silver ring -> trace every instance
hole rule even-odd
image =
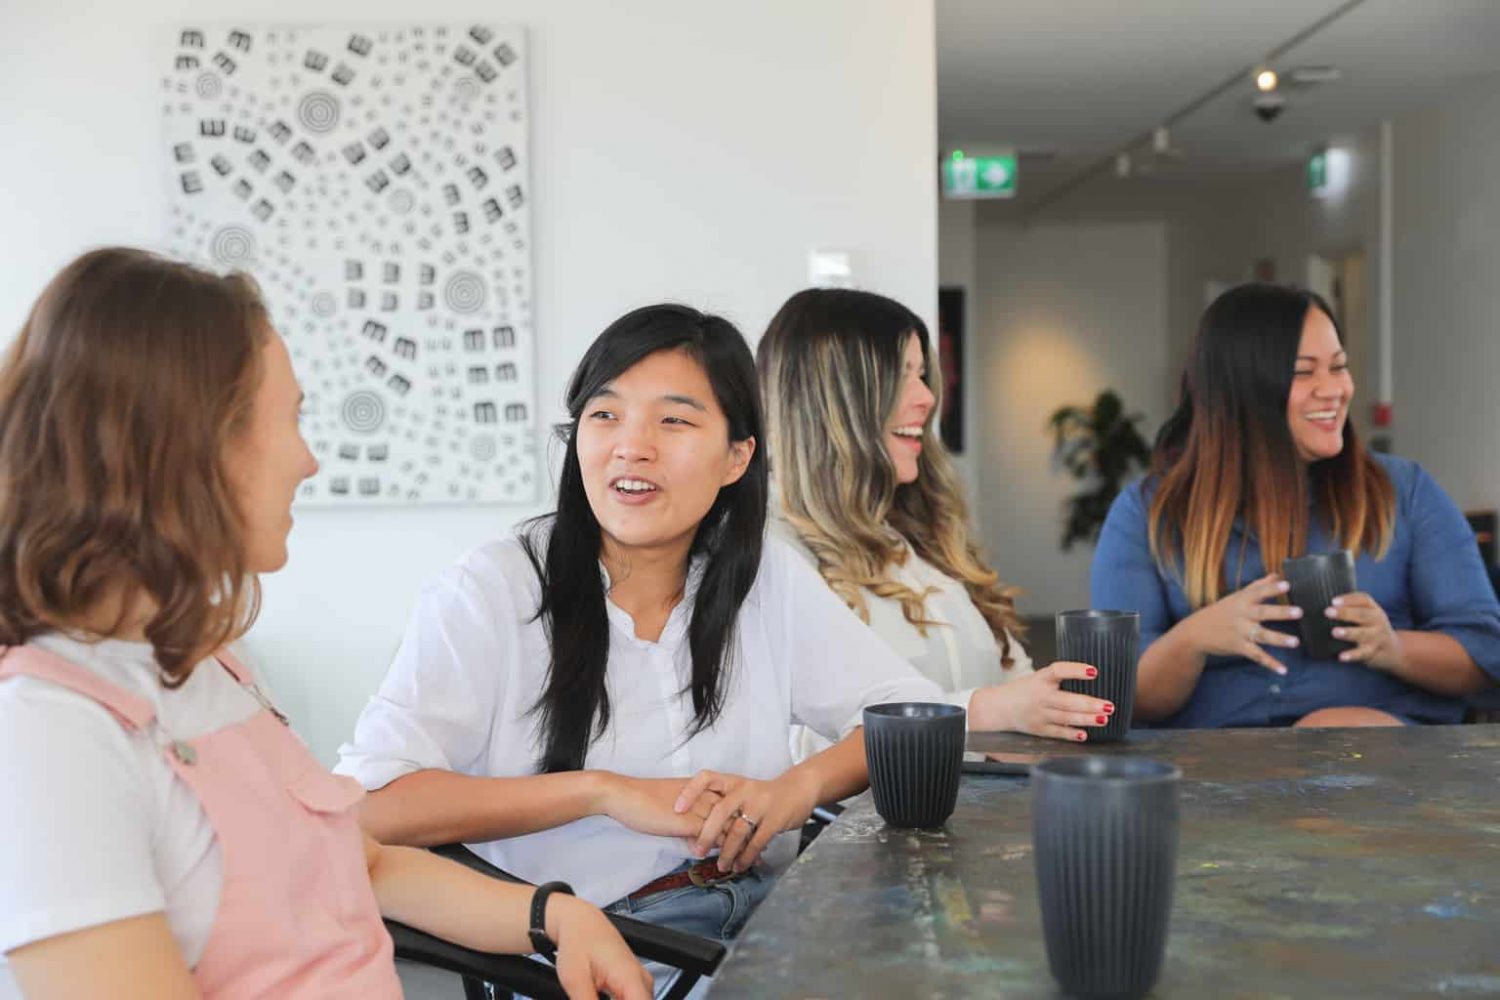
[[[740,820],[749,826],[753,833],[758,827],[758,822],[745,815],[742,810],[737,809],[733,817]]]

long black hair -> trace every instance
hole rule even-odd
[[[565,445],[556,512],[529,522],[519,538],[541,582],[541,600],[535,616],[546,628],[552,655],[546,685],[532,709],[541,726],[541,772],[581,770],[589,745],[605,732],[612,714],[605,683],[609,646],[605,587],[598,565],[602,542],[601,528],[586,496],[575,437],[583,407],[609,383],[650,355],[669,350],[685,351],[703,367],[717,402],[726,417],[730,441],[754,439],[757,445],[741,478],[722,489],[695,532],[690,556],[705,556],[687,634],[693,669],[689,685],[695,712],[690,737],[713,725],[722,710],[740,610],[760,567],[767,506],[768,474],[763,449],[763,420],[754,361],[742,334],[727,320],[680,305],[664,304],[639,308],[615,320],[591,345],[570,380],[566,401],[569,420],[557,429]]]

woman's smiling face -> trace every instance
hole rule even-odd
[[[722,489],[744,474],[756,446],[756,440],[730,441],[728,423],[701,363],[686,350],[665,350],[647,356],[601,388],[583,407],[576,432],[576,446],[585,493],[607,543],[621,549],[649,549],[689,544]]]
[[[928,422],[935,405],[935,396],[926,383],[926,364],[922,343],[914,332],[906,338],[903,353],[903,367],[897,402],[884,430],[883,442],[895,468],[897,482],[902,485],[916,481],[919,475],[919,463]]]
[[[1348,367],[1348,359],[1333,322],[1322,310],[1315,306],[1308,309],[1303,325],[1287,409],[1288,424],[1299,458],[1309,463],[1337,456],[1344,448],[1343,434],[1354,389],[1354,383]]]

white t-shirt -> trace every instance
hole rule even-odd
[[[905,617],[900,602],[865,590],[864,597],[869,615],[869,627],[900,656],[945,691],[945,702],[966,708],[976,688],[1006,683],[1034,671],[1029,655],[1013,635],[1008,646],[1013,663],[1009,668],[1002,667],[1000,649],[996,637],[960,581],[948,576],[921,558],[908,544],[905,564],[891,568],[892,578],[919,593],[932,589],[925,602],[926,616],[937,624],[927,626],[925,635]],[[774,534],[784,540],[817,572],[817,560],[789,523],[780,517],[772,520]],[[826,741],[804,728],[793,733],[794,755],[800,760],[827,747]]]
[[[130,917],[164,911],[188,966],[198,962],[209,938],[222,886],[222,863],[214,831],[196,795],[172,770],[159,747],[165,732],[177,739],[190,739],[247,719],[261,707],[217,661],[204,661],[177,690],[162,687],[150,644],[110,640],[87,644],[55,633],[35,638],[32,644],[71,661],[152,704],[159,723],[133,734],[96,701],[50,682],[26,676],[0,681],[0,852],[0,955],[34,941]],[[0,958],[0,1000],[21,997],[7,964]]]
[[[936,701],[942,693],[882,644],[784,544],[768,538],[757,578],[741,608],[724,708],[714,727],[687,739],[693,713],[691,695],[683,693],[692,674],[687,638],[695,579],[655,643],[637,638],[631,616],[608,601],[609,651],[606,685],[612,711],[610,727],[587,751],[585,766],[638,777],[687,777],[704,768],[770,780],[793,766],[786,735],[794,722],[806,724],[828,737],[840,737],[861,723],[864,706],[889,701]],[[537,576],[518,542],[509,538],[475,550],[425,588],[391,670],[358,721],[353,741],[342,747],[338,770],[373,790],[417,769],[442,769],[475,776],[510,777],[535,774],[540,732],[531,708],[544,686],[551,659],[543,623],[534,619],[540,592]],[[689,858],[681,840],[639,834],[604,816],[591,816],[552,829],[471,846],[487,860],[528,881],[562,879],[595,904],[610,904]],[[777,838],[763,856],[774,869],[795,854],[795,833]]]

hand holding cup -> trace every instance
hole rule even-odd
[[[1063,680],[1059,686],[1062,691],[1076,694],[1087,693],[1101,699],[1113,710],[1099,714],[1098,728],[1090,730],[1087,737],[1090,742],[1110,742],[1124,739],[1129,730],[1133,711],[1140,642],[1140,617],[1138,612],[1090,609],[1060,612],[1056,615],[1058,653],[1063,660],[1081,662],[1096,667],[1097,676],[1087,681]]]
[[[1402,665],[1404,654],[1400,641],[1385,611],[1368,593],[1356,592],[1334,597],[1323,614],[1333,620],[1332,637],[1353,645],[1337,655],[1342,662],[1362,662],[1373,668],[1387,672],[1398,672]]]

